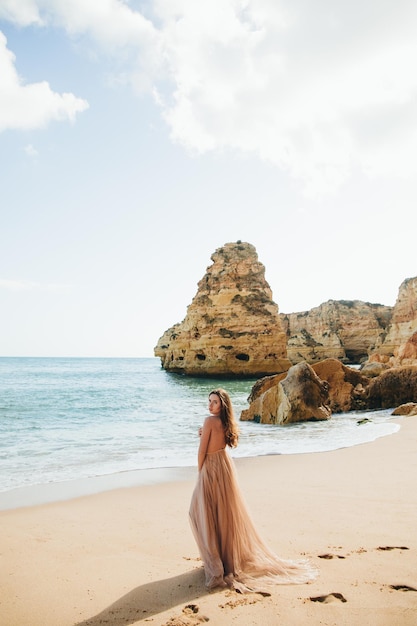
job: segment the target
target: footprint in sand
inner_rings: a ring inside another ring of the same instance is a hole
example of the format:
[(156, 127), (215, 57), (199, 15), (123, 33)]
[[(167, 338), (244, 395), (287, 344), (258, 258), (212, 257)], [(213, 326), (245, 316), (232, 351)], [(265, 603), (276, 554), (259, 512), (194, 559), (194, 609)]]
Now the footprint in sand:
[(209, 618), (202, 615), (198, 615), (199, 611), (199, 607), (194, 604), (190, 604), (185, 606), (182, 610), (183, 615), (174, 617), (164, 624), (164, 626), (196, 626), (204, 622), (208, 622)]
[(406, 585), (389, 585), (390, 588), (394, 590), (405, 591), (412, 591), (417, 592), (417, 589), (413, 587)]
[(334, 592), (336, 593), (331, 593), (326, 595), (314, 597), (310, 597), (311, 602), (318, 602), (326, 604), (336, 601), (339, 601), (343, 603), (347, 602), (347, 601), (341, 593), (340, 593)]
[(384, 551), (388, 551), (397, 549), (400, 550), (409, 550), (409, 548), (404, 546), (381, 546), (377, 548), (377, 550)]
[(227, 608), (231, 608), (233, 609), (239, 606), (246, 605), (251, 605), (255, 604), (261, 600), (254, 594), (245, 594), (244, 596), (238, 599), (232, 599), (224, 603), (219, 605), (219, 608), (223, 609)]
[(329, 553), (325, 553), (325, 554), (318, 555), (318, 558), (325, 559), (329, 560), (334, 558), (345, 559), (346, 557), (342, 555), (333, 554)]

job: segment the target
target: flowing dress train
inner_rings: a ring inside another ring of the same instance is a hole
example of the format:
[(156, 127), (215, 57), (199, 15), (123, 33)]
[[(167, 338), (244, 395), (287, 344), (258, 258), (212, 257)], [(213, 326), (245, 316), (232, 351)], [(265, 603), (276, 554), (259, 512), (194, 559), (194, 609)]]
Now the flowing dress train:
[(306, 560), (283, 560), (269, 550), (257, 532), (245, 504), (238, 484), (233, 462), (224, 448), (216, 452), (207, 454), (192, 497), (189, 511), (191, 525), (204, 566), (206, 587), (210, 588), (230, 586), (240, 591), (256, 590), (260, 585), (304, 583), (313, 580), (317, 575), (317, 569)]

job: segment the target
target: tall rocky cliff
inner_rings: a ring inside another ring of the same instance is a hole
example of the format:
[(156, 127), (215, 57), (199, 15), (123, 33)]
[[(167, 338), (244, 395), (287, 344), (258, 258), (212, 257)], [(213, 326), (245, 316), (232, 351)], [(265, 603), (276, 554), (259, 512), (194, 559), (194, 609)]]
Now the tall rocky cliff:
[(280, 315), (287, 337), (287, 352), (289, 360), (294, 364), (303, 361), (312, 364), (328, 358), (335, 358), (347, 363), (358, 363), (367, 359), (369, 350), (374, 347), (377, 341), (386, 334), (386, 330), (391, 318), (392, 308), (384, 305), (366, 303), (359, 301), (335, 301), (331, 300), (308, 311)]
[(169, 371), (197, 376), (263, 376), (287, 371), (291, 364), (287, 358), (286, 347), (286, 335), (283, 329), (277, 306), (273, 301), (271, 290), (265, 278), (265, 268), (259, 261), (253, 244), (239, 242), (228, 243), (215, 251), (211, 258), (213, 264), (207, 268), (205, 276), (199, 281), (197, 293), (188, 308), (185, 319), (167, 330), (159, 340), (155, 349), (155, 356), (160, 357), (163, 368)]
[(273, 302), (271, 290), (265, 278), (265, 267), (259, 262), (255, 247), (248, 243), (227, 243), (210, 257), (213, 262), (199, 283), (197, 292), (188, 308), (185, 319), (167, 330), (158, 341), (155, 351), (165, 369), (173, 372), (203, 376), (220, 376), (257, 377), (285, 372), (293, 365), (303, 361), (312, 364), (331, 358), (350, 364), (366, 362), (367, 376), (379, 375), (386, 368), (402, 365), (417, 365), (417, 277), (407, 279), (401, 284), (395, 307), (356, 301), (328, 301), (308, 311), (279, 315), (277, 305)]
[(370, 353), (370, 361), (384, 363), (388, 366), (410, 365), (417, 364), (417, 277), (405, 279), (400, 286), (397, 299), (393, 309), (391, 321), (386, 333), (381, 336)]

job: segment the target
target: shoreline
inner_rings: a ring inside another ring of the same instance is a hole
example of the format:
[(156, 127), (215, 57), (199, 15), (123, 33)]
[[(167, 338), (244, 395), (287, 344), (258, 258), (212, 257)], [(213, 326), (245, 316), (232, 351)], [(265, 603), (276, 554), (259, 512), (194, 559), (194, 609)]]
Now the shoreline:
[[(170, 483), (180, 480), (187, 480), (196, 476), (197, 469), (196, 465), (143, 468), (132, 470), (124, 470), (114, 473), (86, 477), (74, 478), (61, 481), (20, 486), (4, 491), (0, 491), (0, 512), (10, 510), (69, 500), (85, 496), (131, 487), (169, 482)], [(381, 438), (390, 437), (395, 434), (398, 430), (377, 436), (371, 440), (342, 446), (329, 450), (323, 450), (285, 453), (268, 453), (242, 457), (234, 456), (234, 462), (238, 464), (247, 459), (282, 456), (293, 456), (311, 454), (322, 454), (373, 443)], [(401, 420), (397, 418), (391, 421), (401, 429)]]
[(197, 474), (196, 468), (187, 468), (176, 480), (129, 486), (58, 502), (1, 511), (0, 626), (97, 626), (107, 623), (118, 626), (141, 623), (153, 626), (197, 625), (199, 616), (207, 616), (213, 626), (238, 622), (251, 625), (302, 624), (333, 626), (395, 626), (415, 626), (417, 611), (417, 589), (415, 516), (417, 508), (417, 416), (400, 418), (401, 427), (396, 433), (367, 443), (326, 452), (268, 456), (235, 459), (240, 484), (256, 527), (267, 543), (281, 558), (309, 558), (320, 569), (319, 579), (306, 585), (278, 585), (267, 598), (259, 594), (242, 595), (226, 590), (207, 592), (204, 587), (204, 576), (188, 520), (188, 509)]
[(45, 483), (14, 488), (0, 493), (0, 513), (4, 511), (62, 502), (115, 490), (154, 484), (176, 482), (189, 479), (196, 467), (187, 466), (183, 467), (152, 468), (133, 470), (126, 470), (118, 473), (87, 477), (58, 482)]

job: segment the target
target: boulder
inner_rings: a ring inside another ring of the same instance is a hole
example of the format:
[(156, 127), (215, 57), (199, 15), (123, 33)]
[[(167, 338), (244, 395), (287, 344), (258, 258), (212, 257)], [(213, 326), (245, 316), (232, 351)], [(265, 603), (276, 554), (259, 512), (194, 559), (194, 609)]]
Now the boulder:
[(368, 389), (367, 398), (368, 407), (372, 409), (391, 408), (410, 402), (417, 402), (417, 365), (411, 366), (403, 366), (388, 369), (377, 377), (370, 380)]
[(287, 372), (275, 375), (263, 377), (256, 381), (251, 390), (250, 394), (248, 398), (248, 402), (250, 403), (254, 401), (272, 387), (278, 384), (287, 374)]
[(400, 405), (392, 413), (392, 415), (397, 416), (413, 416), (417, 415), (417, 403), (411, 402)]
[(369, 384), (369, 378), (365, 377), (358, 370), (346, 366), (336, 359), (327, 359), (311, 366), (321, 380), (328, 382), (329, 403), (332, 413), (360, 410), (367, 408), (367, 388)]
[(240, 420), (250, 420), (270, 424), (287, 424), (297, 422), (316, 420), (328, 420), (331, 416), (331, 411), (328, 402), (328, 384), (320, 379), (311, 367), (304, 361), (291, 367), (284, 377), (269, 377), (275, 380), (263, 380), (263, 392), (260, 384), (255, 393), (250, 394), (254, 398), (247, 410), (243, 411)]
[(380, 375), (384, 371), (389, 367), (381, 362), (373, 361), (365, 363), (361, 368), (360, 371), (362, 375), (368, 378), (373, 378)]

